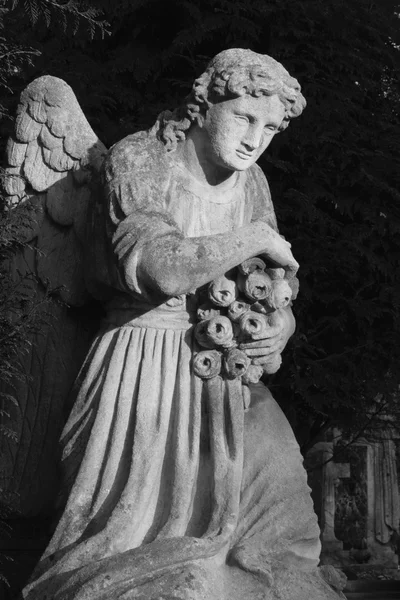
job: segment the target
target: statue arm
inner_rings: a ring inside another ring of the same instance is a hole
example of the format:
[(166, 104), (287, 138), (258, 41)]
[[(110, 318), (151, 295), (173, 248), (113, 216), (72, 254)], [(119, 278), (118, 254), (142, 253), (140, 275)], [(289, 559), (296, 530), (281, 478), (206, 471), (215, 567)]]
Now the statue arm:
[(128, 289), (146, 295), (151, 291), (158, 297), (169, 297), (189, 292), (219, 277), (251, 256), (268, 254), (269, 258), (284, 266), (288, 265), (297, 266), (292, 256), (289, 245), (265, 222), (257, 221), (231, 232), (194, 238), (185, 238), (174, 224), (169, 215), (158, 212), (143, 212), (138, 211), (124, 219), (117, 228), (112, 239), (114, 249), (124, 281)]

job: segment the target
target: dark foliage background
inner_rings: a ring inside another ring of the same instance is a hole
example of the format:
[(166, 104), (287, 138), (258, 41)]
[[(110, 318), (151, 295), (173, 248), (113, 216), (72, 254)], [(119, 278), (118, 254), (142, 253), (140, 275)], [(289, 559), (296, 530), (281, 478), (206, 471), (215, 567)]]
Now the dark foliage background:
[[(338, 425), (355, 436), (374, 424), (374, 415), (389, 411), (397, 417), (397, 404), (400, 320), (399, 297), (400, 215), (400, 113), (399, 78), (400, 57), (399, 8), (394, 0), (301, 0), (168, 0), (98, 0), (93, 7), (77, 1), (25, 0), (0, 2), (2, 25), (0, 32), (0, 104), (12, 114), (20, 92), (30, 80), (45, 73), (61, 77), (72, 86), (88, 119), (102, 141), (109, 145), (127, 134), (151, 125), (160, 110), (174, 107), (189, 90), (192, 82), (212, 56), (227, 47), (247, 47), (278, 59), (301, 83), (309, 105), (303, 116), (278, 137), (260, 163), (270, 182), (281, 231), (292, 242), (294, 253), (300, 264), (301, 293), (294, 307), (299, 328), (287, 350), (283, 368), (268, 382), (290, 418), (304, 451), (327, 426)], [(12, 127), (12, 121), (5, 116), (1, 122), (3, 141)]]

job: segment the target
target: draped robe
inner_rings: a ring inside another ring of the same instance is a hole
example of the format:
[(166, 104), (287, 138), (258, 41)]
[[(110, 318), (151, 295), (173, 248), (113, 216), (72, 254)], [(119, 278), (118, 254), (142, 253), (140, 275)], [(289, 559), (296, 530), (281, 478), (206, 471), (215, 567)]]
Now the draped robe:
[[(240, 570), (244, 577), (255, 577), (266, 598), (312, 598), (311, 589), (319, 600), (338, 597), (316, 574), (320, 547), (318, 529), (299, 449), (289, 424), (264, 384), (251, 385), (251, 408), (244, 410), (241, 380), (226, 381), (219, 377), (205, 383), (192, 373), (191, 360), (196, 348), (193, 333), (198, 297), (197, 291), (161, 302), (140, 278), (138, 267), (146, 242), (162, 235), (204, 236), (231, 231), (261, 217), (277, 228), (267, 181), (257, 165), (236, 174), (215, 192), (197, 182), (172, 151), (168, 153), (152, 132), (131, 135), (112, 148), (104, 164), (105, 226), (108, 250), (102, 264), (88, 273), (95, 288), (99, 272), (103, 273), (101, 284), (109, 292), (105, 301), (106, 316), (75, 384), (73, 408), (62, 435), (65, 507), (55, 533), (23, 596), (29, 600), (99, 600), (111, 598), (161, 598), (166, 589), (170, 599), (235, 598), (233, 579)], [(224, 569), (225, 586), (219, 590), (215, 567)], [(288, 589), (286, 596), (275, 596), (274, 589)]]

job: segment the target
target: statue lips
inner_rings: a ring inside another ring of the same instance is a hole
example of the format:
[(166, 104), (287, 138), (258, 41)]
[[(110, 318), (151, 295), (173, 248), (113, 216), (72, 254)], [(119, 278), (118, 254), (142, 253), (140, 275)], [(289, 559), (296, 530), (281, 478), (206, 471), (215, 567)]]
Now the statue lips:
[(243, 160), (248, 160), (252, 158), (253, 157), (253, 153), (247, 153), (243, 151), (239, 150), (236, 150), (236, 154)]

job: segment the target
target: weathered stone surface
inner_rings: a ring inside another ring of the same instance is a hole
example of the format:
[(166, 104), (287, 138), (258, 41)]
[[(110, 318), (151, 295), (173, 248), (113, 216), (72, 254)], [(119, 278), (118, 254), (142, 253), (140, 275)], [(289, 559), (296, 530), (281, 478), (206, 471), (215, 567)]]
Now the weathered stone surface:
[[(44, 258), (37, 262), (42, 280), (59, 265), (61, 271), (52, 277), (59, 284), (65, 276), (75, 303), (79, 304), (79, 262), (86, 266), (85, 284), (105, 306), (106, 316), (76, 382), (73, 407), (62, 434), (64, 484), (61, 491), (65, 507), (55, 534), (23, 595), (27, 600), (105, 600), (111, 598), (174, 598), (178, 600), (228, 599), (333, 600), (341, 594), (323, 579), (317, 569), (320, 548), (319, 533), (299, 450), (290, 426), (264, 384), (241, 379), (250, 364), (270, 373), (279, 368), (282, 351), (294, 330), (294, 319), (287, 301), (298, 265), (288, 243), (279, 235), (267, 180), (255, 163), (273, 139), (306, 106), (298, 84), (276, 60), (236, 48), (219, 54), (196, 82), (183, 110), (161, 114), (152, 130), (129, 136), (114, 146), (105, 158), (100, 180), (98, 170), (103, 155), (68, 85), (52, 78), (41, 78), (24, 93), (17, 123), (17, 140), (29, 143), (23, 168), (31, 186), (45, 192), (61, 175), (60, 169), (75, 170), (72, 157), (93, 172), (92, 181), (73, 179), (92, 190), (89, 213), (76, 201), (68, 202), (63, 185), (47, 195), (48, 220), (43, 225)], [(242, 280), (246, 303), (265, 327), (253, 336), (241, 328), (229, 306), (236, 300), (238, 277)], [(213, 355), (203, 359), (204, 372), (192, 369), (193, 357), (200, 349), (192, 332), (199, 317)], [(75, 231), (84, 240), (82, 223), (87, 214), (96, 239), (86, 238), (84, 262), (73, 248)], [(263, 267), (257, 276), (269, 285), (246, 285), (246, 278), (255, 275), (237, 267), (257, 255)], [(284, 303), (274, 300), (272, 278), (287, 280)], [(197, 311), (207, 300), (214, 304), (220, 314)], [(104, 183), (100, 199), (96, 195), (100, 181)], [(62, 148), (51, 136), (64, 139)], [(245, 357), (238, 366), (232, 357)]]

